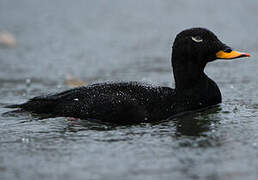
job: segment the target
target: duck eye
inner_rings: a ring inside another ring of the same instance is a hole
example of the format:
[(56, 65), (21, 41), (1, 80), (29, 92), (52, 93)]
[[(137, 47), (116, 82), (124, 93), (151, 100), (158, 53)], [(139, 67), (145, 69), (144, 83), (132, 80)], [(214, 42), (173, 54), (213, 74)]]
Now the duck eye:
[(199, 36), (192, 36), (192, 38), (191, 36), (192, 40), (198, 43), (202, 42), (204, 40)]

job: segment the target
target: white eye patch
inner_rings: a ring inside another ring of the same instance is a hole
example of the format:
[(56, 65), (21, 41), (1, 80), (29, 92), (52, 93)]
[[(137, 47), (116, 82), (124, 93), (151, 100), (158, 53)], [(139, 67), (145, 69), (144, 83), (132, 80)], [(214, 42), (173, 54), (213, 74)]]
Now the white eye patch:
[(196, 42), (199, 43), (203, 41), (203, 39), (199, 36), (192, 36), (191, 39)]

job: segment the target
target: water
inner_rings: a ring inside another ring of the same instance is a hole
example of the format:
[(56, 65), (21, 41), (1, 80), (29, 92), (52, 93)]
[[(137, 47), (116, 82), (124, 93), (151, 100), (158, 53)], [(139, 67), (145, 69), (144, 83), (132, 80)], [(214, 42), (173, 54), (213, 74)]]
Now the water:
[[(125, 1), (115, 0), (102, 2), (81, 0), (76, 1), (60, 0), (51, 1), (29, 0), (22, 1), (14, 0), (0, 0), (0, 29), (12, 33), (16, 38), (17, 44), (16, 48), (0, 48), (0, 179), (95, 179), (133, 179), (137, 180), (170, 179), (256, 180), (258, 176), (258, 110), (258, 76), (256, 56), (258, 52), (258, 33), (257, 28), (258, 2), (254, 0), (247, 1), (237, 0), (208, 2), (204, 1), (136, 0)], [(2, 115), (9, 110), (2, 107), (7, 104), (18, 103), (36, 95), (68, 89), (64, 82), (67, 74), (79, 77), (87, 83), (109, 80), (128, 80), (149, 81), (156, 84), (173, 86), (170, 63), (171, 45), (175, 35), (183, 29), (196, 26), (200, 26), (208, 28), (215, 32), (222, 41), (237, 49), (246, 51), (253, 56), (248, 59), (240, 59), (233, 61), (219, 61), (209, 64), (206, 70), (207, 74), (218, 83), (223, 95), (223, 103), (218, 107), (199, 113), (156, 124), (143, 124), (131, 126), (113, 126), (63, 118), (44, 119), (28, 114)]]

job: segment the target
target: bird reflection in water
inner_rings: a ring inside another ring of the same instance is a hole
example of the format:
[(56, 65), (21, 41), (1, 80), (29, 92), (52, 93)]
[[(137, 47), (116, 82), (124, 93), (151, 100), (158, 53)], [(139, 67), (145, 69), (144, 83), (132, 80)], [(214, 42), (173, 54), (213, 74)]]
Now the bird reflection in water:
[[(173, 136), (179, 137), (184, 136), (191, 136), (196, 137), (203, 136), (207, 133), (214, 131), (219, 120), (218, 114), (221, 110), (221, 106), (215, 106), (200, 112), (194, 112), (184, 115), (179, 116), (175, 118), (171, 118), (161, 122), (150, 123), (146, 128), (159, 128), (164, 130), (164, 127), (169, 133), (173, 132)], [(109, 123), (103, 124), (103, 122), (94, 121), (90, 120), (90, 121), (81, 120), (73, 118), (67, 118), (69, 128), (67, 129), (71, 131), (84, 130), (97, 130), (101, 131), (118, 129), (135, 127), (135, 123), (134, 125), (127, 125), (123, 126)], [(144, 123), (136, 125), (137, 126), (143, 126), (149, 123)], [(175, 128), (175, 131), (172, 129)]]
[(175, 118), (174, 120), (176, 128), (176, 136), (201, 136), (205, 135), (205, 133), (209, 132), (214, 131), (215, 126), (218, 122), (219, 120), (217, 116), (216, 117), (217, 113), (221, 111), (221, 107), (220, 106), (216, 106), (202, 112), (193, 113), (191, 114)]

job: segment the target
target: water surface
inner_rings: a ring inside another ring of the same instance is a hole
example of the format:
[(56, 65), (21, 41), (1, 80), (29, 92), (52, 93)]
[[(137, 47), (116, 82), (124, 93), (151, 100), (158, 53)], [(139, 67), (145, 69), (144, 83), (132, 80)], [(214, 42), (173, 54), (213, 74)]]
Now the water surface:
[[(258, 76), (256, 56), (258, 52), (258, 2), (254, 0), (247, 1), (237, 0), (208, 2), (204, 1), (137, 0), (123, 1), (118, 0), (104, 1), (33, 0), (0, 0), (0, 30), (8, 31), (16, 37), (17, 43), (16, 48), (0, 48), (0, 180), (23, 179), (101, 179), (105, 180), (122, 179), (147, 180), (156, 179), (169, 180), (173, 179), (254, 180), (258, 179), (258, 92)], [(215, 32), (222, 41), (239, 50), (245, 50), (253, 56), (248, 59), (239, 59), (235, 61), (222, 61), (209, 64), (205, 72), (216, 81), (223, 95), (223, 103), (219, 106), (206, 111), (155, 124), (143, 124), (131, 126), (114, 126), (82, 121), (74, 121), (64, 118), (53, 118), (43, 119), (26, 113), (20, 114), (3, 114), (9, 110), (2, 107), (7, 104), (23, 102), (32, 96), (69, 89), (65, 84), (65, 79), (68, 74), (78, 77), (88, 83), (110, 80), (131, 80), (146, 81), (161, 85), (174, 86), (170, 63), (171, 47), (175, 35), (183, 29), (197, 26), (206, 27)]]

